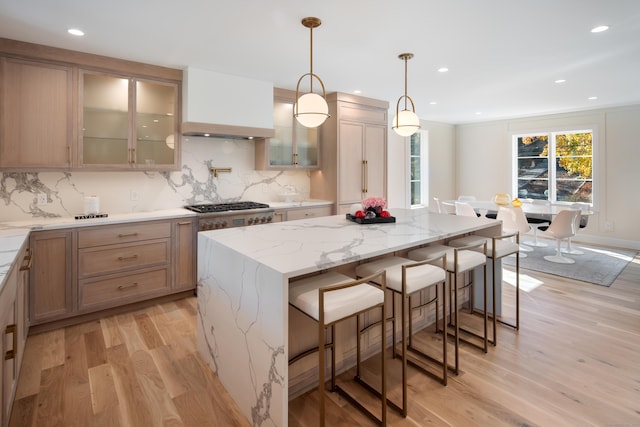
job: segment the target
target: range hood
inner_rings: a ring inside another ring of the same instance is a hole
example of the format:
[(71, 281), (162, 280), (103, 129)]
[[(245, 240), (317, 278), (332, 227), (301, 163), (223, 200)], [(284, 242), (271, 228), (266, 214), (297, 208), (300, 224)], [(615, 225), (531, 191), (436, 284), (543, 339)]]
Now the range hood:
[(272, 138), (275, 134), (273, 123), (273, 84), (266, 82), (189, 67), (183, 73), (183, 122), (181, 128), (182, 135), (189, 136), (203, 136), (215, 138), (249, 139), (258, 138)]
[(271, 138), (275, 135), (274, 129), (217, 124), (196, 122), (183, 122), (181, 129), (182, 135), (189, 136), (200, 136), (216, 138), (235, 139), (248, 139)]

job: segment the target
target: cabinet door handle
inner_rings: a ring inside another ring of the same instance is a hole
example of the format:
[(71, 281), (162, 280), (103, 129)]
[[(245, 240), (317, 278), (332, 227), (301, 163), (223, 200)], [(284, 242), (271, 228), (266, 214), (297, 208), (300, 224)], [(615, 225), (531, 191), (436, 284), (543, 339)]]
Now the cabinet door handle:
[(118, 290), (124, 290), (137, 287), (138, 285), (138, 283), (136, 282), (133, 283), (128, 285), (122, 285), (118, 286)]
[(136, 254), (134, 255), (125, 257), (121, 256), (117, 258), (120, 261), (124, 261), (137, 259), (138, 257), (138, 255)]
[(293, 163), (296, 167), (298, 164), (298, 153), (294, 153), (293, 156)]
[(69, 145), (65, 148), (67, 148), (67, 162), (70, 166), (71, 162), (71, 146)]
[(124, 234), (120, 234), (116, 235), (120, 238), (129, 237), (134, 237), (138, 235), (138, 233), (136, 232), (132, 233)]
[(4, 358), (4, 360), (9, 360), (14, 359), (17, 355), (17, 325), (15, 324), (10, 324), (12, 325), (7, 325), (5, 331), (5, 335), (11, 333), (13, 336), (13, 346), (12, 350), (10, 350), (6, 351)]
[(30, 270), (32, 266), (32, 259), (31, 248), (26, 248), (27, 255), (24, 256), (23, 260), (23, 264), (20, 268), (20, 271), (23, 271)]
[(131, 157), (132, 159), (131, 163), (134, 164), (136, 163), (136, 159), (135, 148), (133, 148), (131, 149), (132, 155)]
[(363, 182), (364, 186), (363, 191), (363, 193), (367, 193), (368, 191), (368, 162), (367, 160), (363, 160), (363, 175), (364, 173)]

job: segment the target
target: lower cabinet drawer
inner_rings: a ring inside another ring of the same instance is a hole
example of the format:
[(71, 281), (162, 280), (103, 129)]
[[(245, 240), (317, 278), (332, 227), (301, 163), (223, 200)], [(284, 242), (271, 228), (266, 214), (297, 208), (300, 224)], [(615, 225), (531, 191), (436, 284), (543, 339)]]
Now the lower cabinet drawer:
[(154, 241), (147, 241), (143, 243), (116, 245), (101, 247), (80, 249), (78, 252), (78, 274), (80, 279), (99, 274), (113, 273), (128, 269), (139, 268), (168, 263), (170, 258), (170, 243), (169, 239), (163, 239)]
[(163, 268), (155, 270), (115, 277), (94, 281), (85, 280), (80, 282), (79, 291), (79, 307), (80, 311), (87, 311), (106, 308), (114, 306), (127, 304), (151, 297), (155, 294), (159, 295), (164, 293), (169, 289), (170, 283), (170, 272), (168, 268)]

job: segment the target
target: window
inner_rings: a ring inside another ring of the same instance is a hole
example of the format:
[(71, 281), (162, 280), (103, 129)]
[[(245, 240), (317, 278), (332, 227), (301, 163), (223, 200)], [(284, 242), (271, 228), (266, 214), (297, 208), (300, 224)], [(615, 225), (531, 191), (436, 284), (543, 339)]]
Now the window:
[(410, 165), (410, 203), (411, 207), (419, 207), (427, 205), (428, 194), (427, 167), (427, 145), (428, 135), (426, 131), (419, 131), (410, 136), (410, 153), (409, 157)]
[(513, 141), (515, 146), (516, 162), (514, 185), (514, 192), (520, 198), (548, 200), (552, 202), (565, 202), (570, 203), (579, 202), (593, 204), (593, 130), (580, 130), (576, 131), (548, 132), (513, 136)]

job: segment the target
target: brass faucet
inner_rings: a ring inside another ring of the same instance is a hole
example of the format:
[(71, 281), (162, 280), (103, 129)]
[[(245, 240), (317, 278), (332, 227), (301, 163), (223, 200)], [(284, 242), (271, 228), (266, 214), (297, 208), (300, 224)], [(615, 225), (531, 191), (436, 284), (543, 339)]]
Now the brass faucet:
[(213, 176), (217, 178), (219, 172), (231, 173), (232, 172), (232, 168), (230, 167), (222, 168), (214, 167), (210, 167), (209, 169), (212, 173), (213, 171)]

